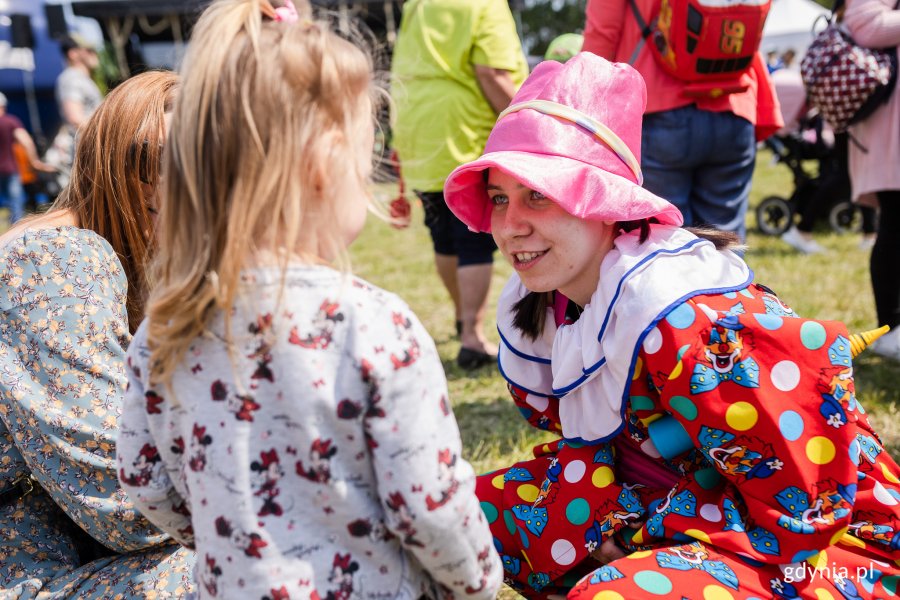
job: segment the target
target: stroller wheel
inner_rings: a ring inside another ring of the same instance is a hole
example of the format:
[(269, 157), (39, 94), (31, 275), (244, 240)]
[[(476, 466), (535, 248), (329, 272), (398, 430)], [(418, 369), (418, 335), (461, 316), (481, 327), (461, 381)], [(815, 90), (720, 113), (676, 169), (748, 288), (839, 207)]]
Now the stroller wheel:
[(841, 234), (848, 233), (859, 233), (862, 229), (862, 216), (860, 211), (856, 205), (849, 201), (843, 201), (834, 205), (829, 212), (829, 224), (834, 231)]
[(784, 198), (777, 196), (768, 196), (762, 200), (756, 209), (757, 223), (759, 229), (762, 233), (775, 236), (783, 234), (789, 229), (793, 222), (793, 209), (790, 203)]

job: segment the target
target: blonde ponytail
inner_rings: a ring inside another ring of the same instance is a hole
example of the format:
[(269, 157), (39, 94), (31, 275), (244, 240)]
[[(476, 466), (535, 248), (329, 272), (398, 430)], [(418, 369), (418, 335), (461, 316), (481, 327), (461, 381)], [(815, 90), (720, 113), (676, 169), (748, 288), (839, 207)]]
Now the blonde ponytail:
[(216, 0), (197, 22), (182, 70), (183, 85), (175, 111), (165, 169), (166, 193), (160, 214), (159, 251), (154, 264), (154, 288), (148, 302), (148, 338), (154, 382), (166, 383), (193, 340), (202, 334), (215, 310), (224, 311), (228, 333), (230, 310), (239, 291), (241, 270), (252, 265), (264, 251), (278, 257), (282, 268), (313, 239), (326, 252), (341, 252), (343, 245), (336, 227), (336, 199), (363, 192), (370, 169), (370, 148), (360, 147), (360, 140), (372, 135), (373, 121), (373, 66), (364, 52), (332, 32), (326, 24), (313, 21), (308, 3), (294, 2), (301, 19), (296, 23), (275, 22), (267, 16), (282, 3), (265, 0)]

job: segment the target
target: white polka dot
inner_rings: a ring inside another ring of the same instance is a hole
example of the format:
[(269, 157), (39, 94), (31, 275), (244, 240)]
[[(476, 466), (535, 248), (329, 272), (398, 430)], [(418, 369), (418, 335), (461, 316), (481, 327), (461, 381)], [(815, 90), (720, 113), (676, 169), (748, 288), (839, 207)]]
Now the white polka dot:
[(584, 462), (580, 460), (576, 460), (565, 466), (564, 473), (564, 477), (567, 482), (572, 483), (576, 483), (580, 481), (586, 472), (586, 466)]
[(778, 363), (772, 368), (771, 375), (772, 384), (778, 389), (785, 392), (791, 391), (796, 388), (800, 380), (800, 370), (797, 364), (789, 360), (785, 360)]
[(873, 495), (878, 501), (887, 506), (892, 506), (898, 504), (897, 498), (896, 500), (881, 483), (876, 481), (873, 490)]
[(700, 507), (700, 516), (707, 521), (715, 523), (720, 522), (723, 517), (721, 512), (717, 506), (713, 504), (705, 504)]
[(549, 405), (549, 398), (546, 397), (529, 394), (526, 397), (526, 403), (536, 409), (537, 411), (542, 412), (546, 410)]
[(648, 354), (654, 354), (659, 351), (662, 345), (662, 336), (658, 328), (654, 327), (646, 336), (643, 343), (643, 349)]
[(569, 541), (564, 539), (559, 539), (554, 542), (551, 547), (551, 556), (556, 563), (564, 566), (574, 563), (576, 556), (576, 551), (573, 544)]
[(653, 458), (660, 458), (661, 454), (654, 444), (650, 438), (646, 439), (640, 446), (640, 447), (644, 453)]

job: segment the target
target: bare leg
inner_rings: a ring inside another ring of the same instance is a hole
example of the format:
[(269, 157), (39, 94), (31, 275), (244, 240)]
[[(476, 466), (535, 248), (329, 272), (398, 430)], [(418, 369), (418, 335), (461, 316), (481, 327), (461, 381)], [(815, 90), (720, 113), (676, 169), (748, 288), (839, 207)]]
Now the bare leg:
[(436, 268), (444, 286), (448, 292), (454, 305), (455, 317), (456, 321), (461, 321), (461, 316), (460, 288), (457, 277), (457, 267), (458, 261), (455, 255), (436, 254), (435, 259)]
[(493, 264), (485, 264), (469, 265), (457, 269), (457, 278), (460, 297), (460, 317), (462, 322), (461, 347), (496, 355), (497, 347), (486, 340), (484, 333), (484, 318), (486, 313), (488, 294), (490, 287)]

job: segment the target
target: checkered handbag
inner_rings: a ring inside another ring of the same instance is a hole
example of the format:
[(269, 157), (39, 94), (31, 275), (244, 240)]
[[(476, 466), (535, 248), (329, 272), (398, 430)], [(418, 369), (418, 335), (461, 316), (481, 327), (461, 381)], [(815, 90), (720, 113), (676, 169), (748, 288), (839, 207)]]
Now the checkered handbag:
[(888, 99), (895, 86), (897, 75), (897, 57), (896, 48), (882, 49), (871, 49), (860, 46), (834, 22), (815, 37), (801, 63), (801, 72), (810, 104), (816, 107), (828, 123), (838, 132), (846, 130), (848, 126), (864, 119)]

